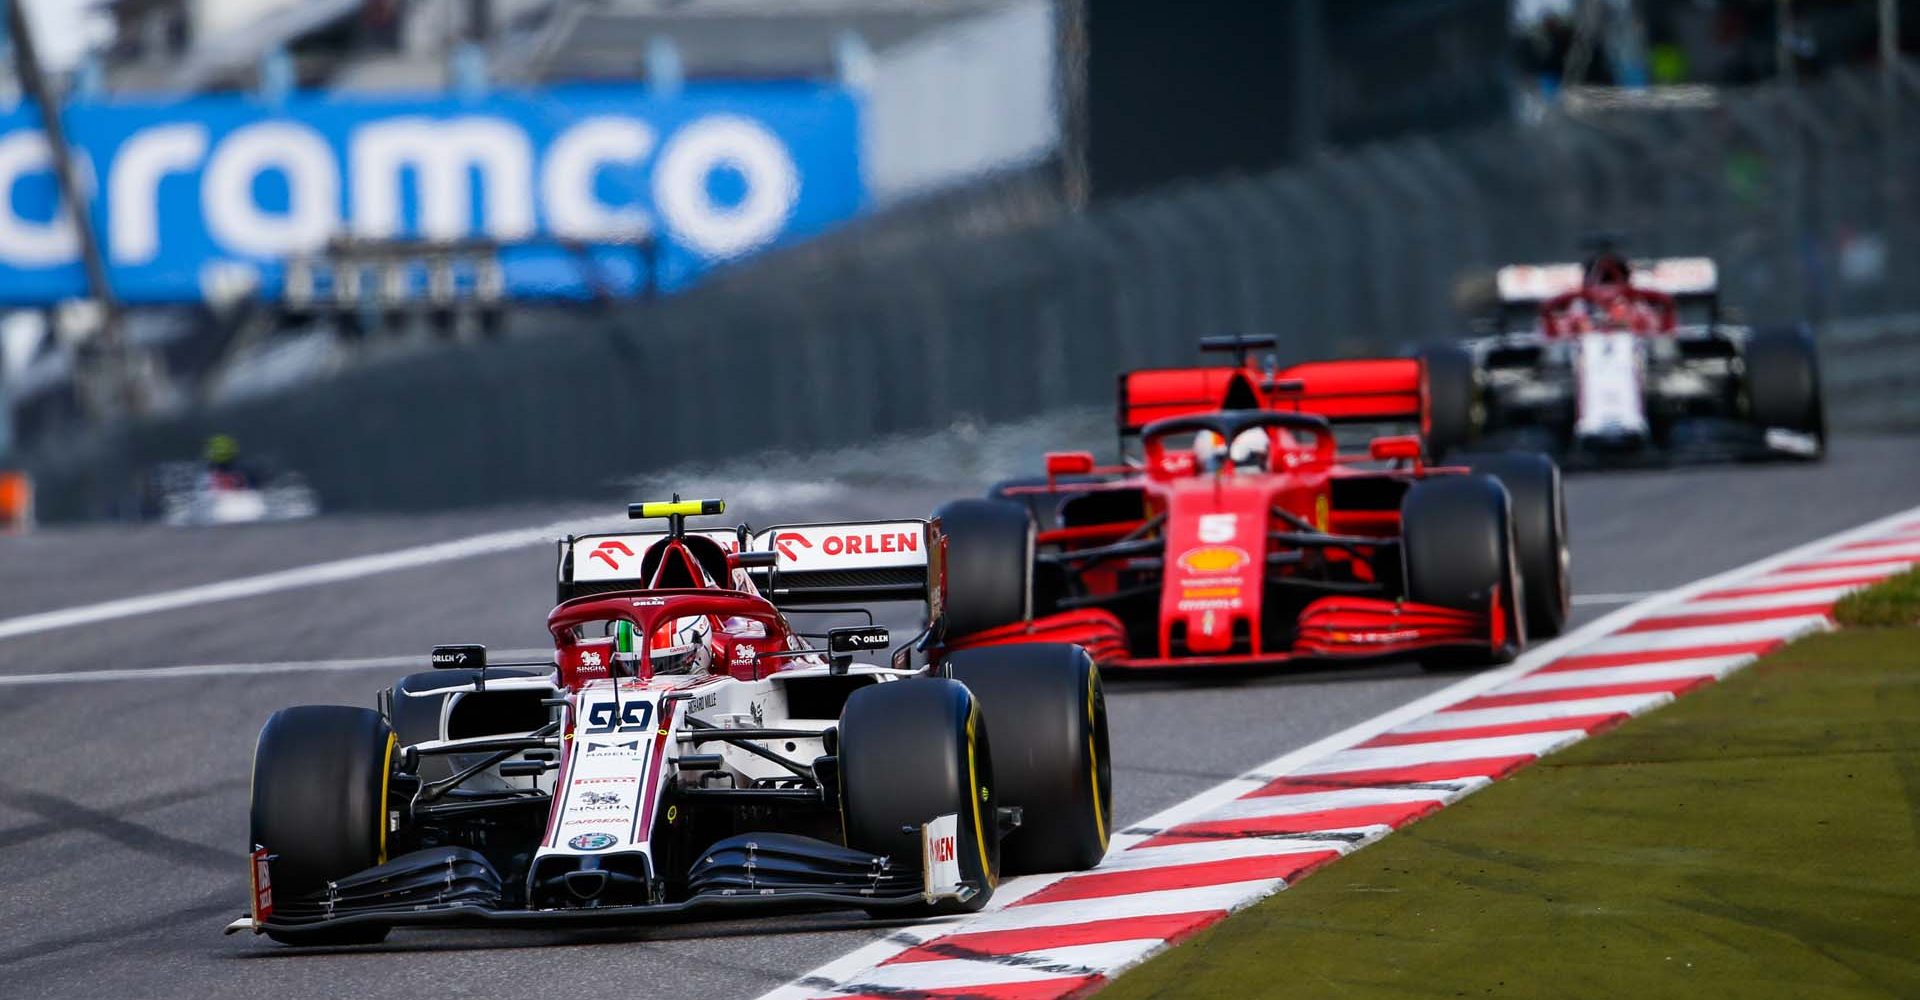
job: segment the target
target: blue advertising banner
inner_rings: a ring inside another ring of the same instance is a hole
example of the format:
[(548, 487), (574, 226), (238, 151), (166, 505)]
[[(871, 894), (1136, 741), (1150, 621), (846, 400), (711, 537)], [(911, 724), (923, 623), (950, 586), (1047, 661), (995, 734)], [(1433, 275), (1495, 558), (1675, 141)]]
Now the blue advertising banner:
[[(683, 285), (712, 263), (821, 231), (863, 207), (856, 102), (836, 87), (786, 84), (692, 85), (665, 99), (638, 85), (581, 85), (463, 97), (406, 98), (303, 94), (272, 105), (244, 96), (210, 96), (163, 103), (121, 102), (70, 106), (64, 115), (115, 290), (127, 302), (189, 302), (237, 276), (276, 296), (287, 258), (316, 253), (337, 235), (381, 239), (486, 239), (503, 242), (507, 292), (521, 298), (630, 292), (646, 283), (638, 243), (656, 241), (662, 288)], [(78, 239), (60, 203), (47, 144), (30, 107), (0, 114), (0, 303), (43, 303), (86, 294)]]

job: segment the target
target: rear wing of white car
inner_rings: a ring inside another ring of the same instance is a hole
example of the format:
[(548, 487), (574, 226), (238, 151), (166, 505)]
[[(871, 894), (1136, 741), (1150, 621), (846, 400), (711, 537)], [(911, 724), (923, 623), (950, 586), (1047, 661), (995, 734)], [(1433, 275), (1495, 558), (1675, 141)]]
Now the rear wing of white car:
[[(1678, 299), (1697, 299), (1717, 295), (1717, 266), (1711, 258), (1688, 257), (1638, 260), (1631, 263), (1631, 282), (1635, 288), (1667, 294)], [(1537, 303), (1581, 289), (1584, 277), (1583, 265), (1576, 263), (1511, 265), (1500, 268), (1496, 275), (1497, 292), (1502, 305)]]
[[(713, 582), (726, 587), (730, 582), (725, 556), (742, 551), (774, 554), (770, 564), (743, 567), (759, 591), (776, 605), (789, 606), (845, 602), (916, 601), (936, 607), (940, 560), (940, 535), (926, 519), (888, 520), (777, 525), (754, 533), (741, 529), (685, 531)], [(558, 599), (650, 586), (658, 560), (647, 558), (652, 549), (668, 538), (668, 532), (636, 532), (572, 536), (559, 543)]]

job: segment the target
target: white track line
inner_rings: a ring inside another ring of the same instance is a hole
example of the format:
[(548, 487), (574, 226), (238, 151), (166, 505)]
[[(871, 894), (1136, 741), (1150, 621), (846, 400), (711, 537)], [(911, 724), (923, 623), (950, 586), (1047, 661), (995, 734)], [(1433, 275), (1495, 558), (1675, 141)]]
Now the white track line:
[(1674, 609), (1680, 614), (1693, 614), (1736, 611), (1751, 611), (1807, 605), (1826, 605), (1834, 603), (1851, 592), (1865, 588), (1868, 584), (1855, 584), (1815, 589), (1729, 598), (1692, 600)]
[(1618, 653), (1644, 653), (1696, 649), (1717, 645), (1774, 640), (1790, 640), (1827, 626), (1828, 620), (1824, 614), (1817, 614), (1720, 625), (1692, 626), (1658, 631), (1626, 632), (1595, 641), (1582, 648), (1581, 656)]
[(1205, 822), (1232, 819), (1256, 819), (1374, 805), (1416, 805), (1426, 802), (1444, 802), (1459, 794), (1459, 790), (1430, 788), (1361, 787), (1341, 790), (1234, 800), (1208, 813), (1198, 821)]
[(1901, 564), (1876, 564), (1872, 566), (1831, 568), (1819, 570), (1802, 570), (1791, 572), (1773, 572), (1744, 582), (1740, 589), (1802, 586), (1833, 581), (1878, 581), (1901, 571)]
[(383, 553), (354, 557), (157, 593), (32, 614), (0, 620), (0, 640), (131, 617), (345, 581), (551, 543), (562, 536), (606, 526), (607, 518), (557, 522), (537, 527), (499, 531)]
[[(1319, 774), (1330, 757), (1392, 748), (1352, 749), (1380, 734), (1403, 727), (1424, 731), (1429, 715), (1516, 680), (1576, 650), (1583, 652), (1628, 624), (1667, 612), (1702, 594), (1735, 585), (1751, 586), (1763, 576), (1849, 542), (1869, 538), (1920, 517), (1918, 506), (1641, 600), (1608, 614), (1560, 638), (1530, 650), (1509, 666), (1479, 674), (1282, 755), (1243, 775), (1217, 785), (1114, 833), (1108, 856), (1111, 860), (1160, 831), (1201, 819), (1276, 778), (1308, 769)], [(1016, 908), (1017, 901), (1069, 876), (1049, 875), (1013, 879), (1001, 884), (986, 911), (970, 917), (920, 925), (855, 949), (762, 996), (759, 1000), (786, 1000), (838, 996), (875, 984), (874, 967), (916, 944), (950, 934), (1009, 927), (1048, 926), (1135, 915), (1191, 912), (1206, 909), (1238, 910), (1285, 886), (1277, 879), (1208, 888), (1204, 903), (1168, 891)], [(1674, 700), (1670, 693), (1447, 713), (1446, 727), (1563, 716), (1556, 713), (1642, 712)], [(1760, 623), (1760, 627), (1725, 626), (1712, 629), (1713, 642), (1728, 642), (1729, 628), (1742, 637), (1789, 638), (1826, 626), (1822, 616)], [(1109, 979), (1163, 949), (1157, 945), (1100, 970)], [(938, 987), (909, 974), (895, 980), (891, 972), (884, 982), (906, 992)], [(1069, 908), (1047, 923), (1027, 923), (1019, 911), (1057, 907)], [(1821, 570), (1782, 575), (1786, 581), (1803, 582), (1821, 577)], [(971, 979), (968, 986), (1009, 981), (1002, 978)], [(996, 967), (992, 963), (956, 962), (982, 970)], [(1495, 746), (1502, 738), (1458, 742)], [(907, 963), (886, 968), (894, 971), (928, 963)], [(1683, 644), (1700, 645), (1702, 640), (1694, 635)], [(1855, 567), (1853, 576), (1870, 575)], [(1886, 572), (1904, 567), (1888, 564)]]
[(1341, 750), (1328, 755), (1315, 763), (1310, 773), (1316, 775), (1336, 775), (1340, 773), (1401, 767), (1433, 762), (1544, 755), (1585, 737), (1584, 730), (1557, 730), (1538, 733)]
[(1583, 699), (1541, 702), (1493, 708), (1445, 710), (1392, 729), (1397, 734), (1448, 730), (1594, 715), (1635, 714), (1657, 703), (1662, 704), (1673, 699), (1672, 694), (1664, 693), (1617, 695)]
[(1877, 575), (1891, 575), (1905, 570), (1912, 563), (1912, 558), (1888, 556), (1881, 560), (1881, 553), (1874, 553), (1875, 562), (1861, 562), (1857, 555), (1851, 558), (1829, 558), (1797, 565), (1781, 567), (1765, 580), (1755, 583), (1792, 582), (1811, 582), (1829, 579), (1839, 579)]
[[(967, 919), (964, 924), (929, 924), (888, 936), (897, 943), (911, 941), (916, 944), (944, 936), (958, 929), (972, 932), (1072, 925), (1091, 921), (1177, 913), (1231, 910), (1247, 891), (1248, 882), (1228, 882), (1188, 888), (1162, 890), (1128, 895), (1038, 903), (1024, 906), (986, 911)], [(1251, 880), (1267, 887), (1278, 887), (1279, 879)]]
[[(80, 684), (196, 678), (212, 676), (265, 675), (293, 673), (318, 673), (384, 669), (429, 668), (428, 654), (424, 652), (407, 655), (346, 659), (191, 665), (12, 675), (0, 675), (0, 688), (26, 686)], [(552, 649), (490, 651), (489, 656), (502, 660), (532, 660), (552, 657)]]
[(1316, 839), (1284, 837), (1243, 837), (1136, 848), (1108, 856), (1090, 875), (1097, 876), (1112, 873), (1153, 869), (1176, 865), (1200, 864), (1268, 857), (1312, 854), (1330, 851), (1345, 853), (1359, 840), (1369, 840), (1385, 833), (1387, 828), (1379, 824), (1318, 832), (1348, 835), (1347, 839), (1325, 836)]
[(1502, 694), (1564, 690), (1651, 681), (1679, 680), (1703, 676), (1719, 677), (1753, 660), (1753, 655), (1735, 654), (1709, 657), (1681, 659), (1637, 665), (1543, 672), (1517, 680), (1493, 693)]
[(1154, 939), (1067, 947), (1026, 953), (1018, 963), (982, 963), (965, 960), (940, 960), (887, 966), (870, 970), (859, 979), (863, 993), (888, 994), (905, 991), (914, 996), (925, 991), (1095, 976), (1115, 964), (1135, 964), (1164, 944)]

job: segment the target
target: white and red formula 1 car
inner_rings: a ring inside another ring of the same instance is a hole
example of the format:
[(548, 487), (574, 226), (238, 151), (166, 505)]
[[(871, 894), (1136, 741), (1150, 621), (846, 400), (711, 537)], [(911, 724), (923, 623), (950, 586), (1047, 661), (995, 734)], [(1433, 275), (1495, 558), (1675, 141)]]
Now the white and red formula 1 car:
[[(1066, 643), (956, 652), (914, 665), (915, 650), (935, 650), (945, 611), (974, 599), (945, 586), (946, 539), (938, 523), (918, 520), (690, 532), (686, 518), (723, 512), (721, 501), (675, 502), (631, 505), (631, 516), (666, 518), (667, 531), (570, 537), (560, 544), (560, 601), (546, 619), (555, 649), (550, 661), (490, 665), (480, 645), (437, 646), (431, 671), (405, 676), (382, 694), (379, 709), (309, 705), (281, 710), (266, 722), (255, 754), (251, 811), (253, 912), (229, 926), (292, 944), (373, 943), (397, 925), (616, 924), (771, 907), (854, 907), (889, 916), (978, 910), (1003, 874), (1086, 869), (1107, 849), (1111, 794), (1105, 707), (1098, 672), (1085, 650)], [(804, 634), (788, 614), (849, 612), (819, 604), (905, 599), (927, 606), (929, 629), (888, 655), (889, 631), (871, 623)]]

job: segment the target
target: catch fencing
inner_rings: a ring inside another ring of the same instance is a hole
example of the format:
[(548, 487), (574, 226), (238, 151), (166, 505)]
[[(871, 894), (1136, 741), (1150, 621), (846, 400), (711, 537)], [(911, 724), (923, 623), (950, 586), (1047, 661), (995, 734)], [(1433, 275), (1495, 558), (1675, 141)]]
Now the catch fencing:
[(1188, 361), (1198, 335), (1235, 331), (1273, 332), (1287, 358), (1397, 351), (1415, 342), (1462, 336), (1492, 304), (1492, 270), (1502, 263), (1577, 259), (1583, 236), (1606, 230), (1636, 255), (1712, 255), (1720, 261), (1726, 313), (1757, 325), (1810, 321), (1824, 345), (1831, 415), (1840, 427), (1916, 428), (1920, 364), (1920, 195), (1910, 181), (1920, 170), (1920, 73), (1905, 65), (1892, 74), (1843, 75), (1793, 88), (1580, 96), (1529, 121), (1338, 151), (1278, 172), (1195, 183), (1074, 213), (961, 211), (914, 232), (882, 227), (830, 237), (833, 252), (775, 252), (668, 300), (591, 312), (522, 313), (513, 336), (363, 368), (282, 394), (115, 430), (32, 457), (44, 518), (98, 515), (123, 504), (132, 474), (155, 461), (191, 454), (204, 435), (222, 429), (305, 473), (331, 508), (415, 508), (610, 494), (631, 475), (679, 464), (859, 442), (880, 434), (938, 428), (961, 418), (1002, 419), (1110, 400), (1118, 368)]

